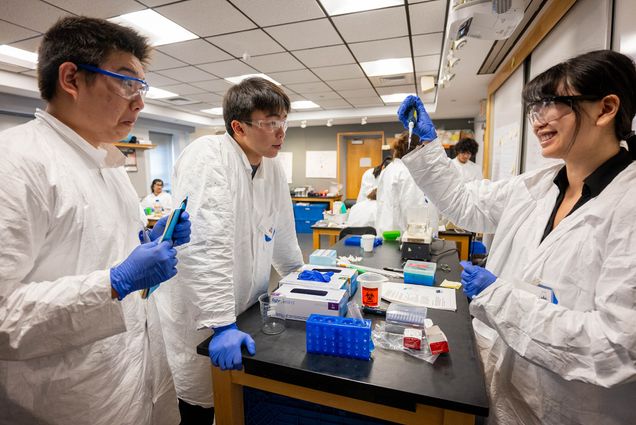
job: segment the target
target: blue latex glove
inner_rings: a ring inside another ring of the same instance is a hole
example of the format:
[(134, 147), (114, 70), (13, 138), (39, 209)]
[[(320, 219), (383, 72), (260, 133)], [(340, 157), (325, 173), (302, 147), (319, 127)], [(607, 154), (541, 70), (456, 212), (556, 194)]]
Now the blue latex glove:
[(175, 276), (177, 272), (176, 267), (177, 262), (176, 255), (176, 251), (172, 246), (172, 242), (168, 241), (161, 242), (163, 243), (152, 242), (137, 246), (128, 257), (128, 258), (121, 263), (110, 270), (110, 278), (113, 289), (117, 292), (119, 301), (127, 295), (132, 292), (157, 285)]
[(410, 95), (403, 101), (398, 110), (397, 116), (407, 130), (408, 129), (409, 113), (415, 107), (417, 114), (417, 120), (413, 129), (413, 133), (419, 136), (422, 141), (430, 141), (437, 138), (436, 130), (419, 97)]
[(298, 275), (298, 279), (301, 280), (321, 282), (330, 282), (331, 277), (333, 276), (334, 272), (321, 272), (314, 270), (304, 270)]
[(493, 283), (497, 278), (496, 276), (486, 269), (482, 267), (472, 265), (472, 263), (468, 261), (462, 261), (460, 263), (464, 269), (461, 275), (461, 282), (463, 286), (463, 290), (466, 295), (472, 299)]
[[(191, 227), (191, 223), (189, 219), (189, 215), (187, 211), (183, 211), (181, 214), (172, 234), (172, 241), (174, 242), (174, 246), (178, 246), (190, 242)], [(152, 229), (149, 236), (151, 241), (157, 240), (164, 232), (169, 215), (166, 215), (157, 221), (155, 225)]]
[(221, 327), (214, 328), (214, 334), (209, 344), (208, 350), (213, 365), (223, 370), (242, 370), (242, 359), (241, 346), (245, 345), (250, 355), (256, 354), (255, 343), (250, 335), (239, 330), (235, 322), (233, 324)]

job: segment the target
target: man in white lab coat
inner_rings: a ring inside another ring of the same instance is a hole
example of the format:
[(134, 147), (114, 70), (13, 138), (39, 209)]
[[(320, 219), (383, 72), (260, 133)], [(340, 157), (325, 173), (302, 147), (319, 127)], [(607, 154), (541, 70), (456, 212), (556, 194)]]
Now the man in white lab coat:
[(463, 138), (457, 142), (454, 148), (456, 156), (452, 161), (453, 165), (455, 165), (460, 172), (464, 182), (483, 179), (483, 175), (480, 167), (471, 160), (471, 159), (475, 157), (478, 151), (478, 144), (473, 138)]
[(290, 102), (286, 94), (275, 84), (260, 78), (249, 78), (229, 89), (224, 98), (223, 111), (227, 133), (221, 136), (205, 136), (196, 140), (185, 149), (175, 164), (173, 183), (176, 199), (189, 195), (188, 207), (193, 223), (192, 243), (179, 253), (180, 267), (177, 285), (164, 285), (157, 292), (170, 365), (174, 375), (183, 421), (188, 424), (209, 423), (213, 415), (212, 385), (210, 373), (210, 359), (197, 355), (195, 346), (214, 333), (209, 348), (212, 364), (224, 370), (242, 368), (241, 346), (245, 346), (251, 355), (256, 349), (253, 338), (236, 327), (236, 317), (256, 302), (259, 295), (267, 292), (272, 264), (282, 276), (302, 266), (303, 260), (295, 232), (291, 198), (283, 169), (275, 158), (283, 145)]
[[(147, 89), (143, 70), (150, 51), (147, 40), (131, 30), (98, 18), (68, 17), (57, 22), (44, 36), (39, 49), (38, 80), (42, 98), (48, 102), (46, 111), (37, 110), (34, 121), (0, 132), (0, 182), (0, 227), (4, 232), (0, 248), (0, 425), (69, 424), (157, 424), (176, 425), (179, 421), (175, 392), (167, 362), (158, 314), (152, 299), (143, 300), (137, 291), (163, 282), (176, 274), (176, 251), (170, 242), (157, 243), (157, 233), (150, 233), (151, 242), (140, 245), (138, 233), (142, 228), (137, 197), (123, 166), (125, 157), (111, 144), (128, 135), (144, 104), (142, 96)], [(189, 241), (189, 223), (185, 218), (176, 231), (175, 245)], [(157, 223), (158, 232), (166, 221)]]

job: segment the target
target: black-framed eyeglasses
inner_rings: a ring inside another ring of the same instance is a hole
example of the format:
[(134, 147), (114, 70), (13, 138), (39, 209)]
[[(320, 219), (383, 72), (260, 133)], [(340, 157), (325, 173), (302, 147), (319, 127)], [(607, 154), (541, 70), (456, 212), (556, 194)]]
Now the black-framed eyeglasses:
[(557, 120), (573, 111), (573, 106), (575, 102), (582, 101), (593, 101), (600, 100), (601, 97), (593, 95), (575, 95), (571, 96), (555, 96), (547, 97), (538, 101), (530, 102), (526, 106), (526, 114), (531, 125), (536, 123), (545, 124), (549, 122)]
[(285, 133), (288, 127), (288, 123), (287, 120), (255, 120), (253, 121), (243, 121), (249, 125), (254, 125), (260, 128), (269, 133), (273, 133), (278, 130), (282, 128)]
[(117, 73), (86, 64), (77, 64), (78, 68), (91, 72), (98, 73), (118, 80), (122, 89), (122, 92), (117, 94), (126, 99), (130, 100), (138, 95), (144, 98), (150, 87), (145, 80), (130, 76)]

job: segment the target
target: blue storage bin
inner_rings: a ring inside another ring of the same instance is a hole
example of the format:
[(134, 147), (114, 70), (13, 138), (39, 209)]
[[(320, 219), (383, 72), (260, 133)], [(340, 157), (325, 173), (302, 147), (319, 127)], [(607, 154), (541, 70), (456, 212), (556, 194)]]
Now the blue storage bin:
[(316, 221), (306, 220), (295, 220), (295, 227), (296, 233), (312, 233), (313, 231), (311, 227), (312, 226), (314, 225)]
[(329, 205), (328, 203), (312, 203), (310, 204), (294, 204), (294, 212), (295, 220), (304, 220), (317, 221), (323, 219), (323, 211), (327, 209)]
[(374, 347), (371, 336), (371, 321), (367, 319), (359, 320), (351, 318), (327, 316), (315, 314), (311, 314), (306, 323), (306, 352), (311, 353), (322, 354), (360, 359), (369, 360)]

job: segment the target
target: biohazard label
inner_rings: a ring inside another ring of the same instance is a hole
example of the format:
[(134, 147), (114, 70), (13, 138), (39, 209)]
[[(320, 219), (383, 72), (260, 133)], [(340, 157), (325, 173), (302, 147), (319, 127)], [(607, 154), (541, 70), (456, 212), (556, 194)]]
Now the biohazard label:
[(363, 305), (370, 307), (377, 307), (379, 304), (379, 288), (370, 288), (362, 287), (362, 299)]

